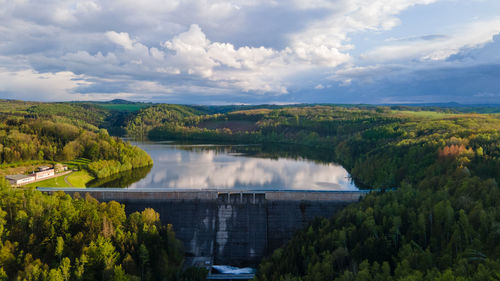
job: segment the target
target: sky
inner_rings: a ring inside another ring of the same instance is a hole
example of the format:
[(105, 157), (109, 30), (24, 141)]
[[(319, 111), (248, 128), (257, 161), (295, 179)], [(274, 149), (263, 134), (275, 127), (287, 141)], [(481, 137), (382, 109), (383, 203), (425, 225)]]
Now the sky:
[(490, 0), (235, 0), (231, 1), (211, 0), (0, 0), (0, 98), (45, 101), (71, 101), (125, 99), (133, 101), (202, 104), (372, 103), (376, 104), (456, 102), (470, 104), (500, 104), (500, 0)]

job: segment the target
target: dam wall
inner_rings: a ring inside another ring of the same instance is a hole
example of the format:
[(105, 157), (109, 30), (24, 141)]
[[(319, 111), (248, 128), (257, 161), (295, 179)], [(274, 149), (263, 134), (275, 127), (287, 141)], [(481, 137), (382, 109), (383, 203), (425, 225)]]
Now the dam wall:
[(331, 217), (334, 213), (367, 194), (367, 191), (283, 191), (201, 190), (141, 189), (105, 188), (72, 189), (39, 188), (41, 192), (51, 193), (61, 190), (73, 196), (78, 193), (82, 196), (87, 193), (101, 202), (114, 200), (124, 204), (127, 214), (153, 207), (159, 213), (162, 223), (173, 225), (176, 237), (183, 242), (187, 263), (197, 266), (206, 266), (214, 264), (223, 264), (237, 266), (255, 266), (264, 257), (288, 241), (296, 231), (305, 227), (316, 217)]

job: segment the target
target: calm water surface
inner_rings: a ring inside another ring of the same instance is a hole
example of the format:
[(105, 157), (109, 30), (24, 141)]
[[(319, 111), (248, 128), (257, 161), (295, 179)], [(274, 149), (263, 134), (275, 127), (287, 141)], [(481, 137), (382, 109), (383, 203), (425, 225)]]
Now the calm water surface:
[(177, 144), (166, 142), (140, 142), (134, 141), (133, 144), (137, 145), (150, 154), (154, 161), (153, 167), (145, 170), (135, 171), (131, 174), (112, 179), (108, 182), (99, 182), (97, 186), (127, 186), (131, 188), (157, 188), (202, 189), (290, 189), (313, 190), (357, 190), (348, 173), (342, 166), (328, 162), (328, 158), (322, 153), (310, 157), (323, 159), (314, 161), (306, 158), (312, 152), (305, 150), (301, 152), (295, 148), (290, 148), (249, 145), (211, 145), (189, 144)]

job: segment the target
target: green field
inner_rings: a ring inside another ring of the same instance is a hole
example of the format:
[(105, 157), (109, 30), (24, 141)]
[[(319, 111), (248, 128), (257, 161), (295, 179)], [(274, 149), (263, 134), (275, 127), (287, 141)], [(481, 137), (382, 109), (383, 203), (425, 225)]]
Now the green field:
[(112, 111), (132, 112), (134, 112), (138, 111), (143, 108), (149, 107), (152, 105), (150, 104), (136, 103), (138, 104), (95, 104), (98, 106), (105, 109)]
[(84, 158), (78, 158), (73, 160), (64, 162), (68, 167), (69, 169), (76, 170), (80, 170), (86, 167), (91, 161), (91, 160)]
[(85, 170), (80, 171), (74, 172), (69, 175), (67, 179), (72, 185), (74, 187), (85, 187), (87, 183), (93, 179), (95, 179)]
[(65, 182), (64, 179), (67, 176), (65, 175), (63, 176), (61, 176), (53, 178), (38, 182), (36, 182), (29, 184), (25, 185), (25, 187), (70, 187), (70, 185)]

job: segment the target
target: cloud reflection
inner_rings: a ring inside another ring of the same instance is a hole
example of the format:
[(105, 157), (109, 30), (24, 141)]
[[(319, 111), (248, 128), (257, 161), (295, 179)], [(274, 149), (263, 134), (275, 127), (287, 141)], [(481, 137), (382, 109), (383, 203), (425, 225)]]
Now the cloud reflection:
[(348, 172), (341, 166), (330, 163), (322, 164), (302, 159), (279, 158), (275, 159), (250, 157), (232, 153), (216, 151), (208, 147), (185, 150), (190, 146), (181, 146), (145, 143), (136, 143), (150, 154), (155, 162), (151, 171), (146, 177), (130, 186), (132, 188), (159, 187), (190, 189), (210, 188), (225, 189), (235, 188), (248, 189), (289, 189), (312, 190), (353, 190), (357, 189), (350, 179)]

